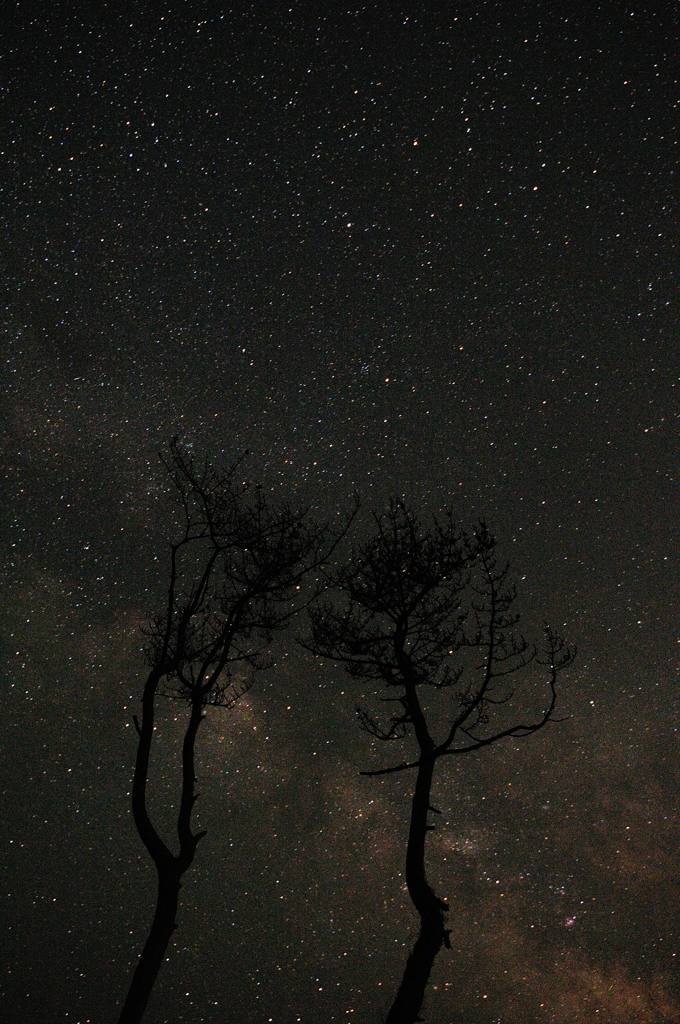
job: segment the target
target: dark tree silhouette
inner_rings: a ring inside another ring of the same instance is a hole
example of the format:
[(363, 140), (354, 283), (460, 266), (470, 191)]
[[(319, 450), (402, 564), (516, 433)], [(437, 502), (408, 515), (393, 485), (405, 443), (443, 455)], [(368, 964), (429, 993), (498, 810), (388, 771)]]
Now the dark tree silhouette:
[[(208, 705), (230, 707), (248, 687), (255, 673), (268, 666), (268, 649), (273, 633), (286, 625), (299, 608), (302, 582), (306, 573), (326, 558), (337, 540), (313, 524), (307, 511), (294, 511), (288, 504), (271, 502), (260, 488), (248, 488), (236, 482), (236, 465), (222, 473), (207, 462), (199, 467), (175, 439), (163, 460), (179, 501), (182, 525), (179, 537), (171, 546), (168, 590), (165, 605), (146, 630), (149, 673), (143, 689), (141, 722), (135, 715), (138, 743), (131, 804), (137, 830), (156, 867), (158, 878), (157, 902), (153, 921), (118, 1022), (132, 1024), (141, 1021), (175, 925), (181, 880), (194, 858), (197, 845), (206, 832), (193, 832), (190, 818), (196, 800), (194, 758), (196, 736)], [(147, 804), (147, 784), (157, 696), (174, 698), (188, 705), (189, 714), (182, 746), (181, 795), (177, 820), (178, 854), (172, 852), (151, 821)]]
[[(508, 583), (508, 567), (499, 567), (494, 555), (495, 541), (483, 521), (469, 537), (458, 528), (450, 512), (426, 528), (402, 502), (395, 500), (384, 514), (374, 514), (374, 536), (352, 552), (347, 562), (325, 575), (332, 591), (310, 607), (311, 634), (302, 644), (315, 654), (342, 663), (353, 677), (383, 683), (388, 693), (382, 699), (398, 706), (385, 725), (361, 708), (357, 708), (360, 724), (371, 736), (387, 742), (414, 734), (417, 748), (415, 758), (361, 774), (373, 776), (411, 770), (416, 771), (406, 858), (406, 881), (410, 896), (420, 918), (420, 929), (386, 1024), (414, 1024), (419, 1015), (433, 963), (441, 947), (451, 948), (446, 920), (449, 907), (431, 889), (425, 873), (425, 847), (429, 813), (439, 813), (431, 804), (431, 789), (436, 762), (441, 758), (469, 753), (508, 737), (527, 737), (545, 726), (555, 712), (557, 675), (572, 662), (575, 652), (547, 627), (540, 653), (514, 630), (519, 617), (513, 610), (516, 589)], [(514, 703), (513, 677), (534, 662), (541, 667), (544, 680), (538, 696), (540, 710), (525, 723), (508, 719)]]

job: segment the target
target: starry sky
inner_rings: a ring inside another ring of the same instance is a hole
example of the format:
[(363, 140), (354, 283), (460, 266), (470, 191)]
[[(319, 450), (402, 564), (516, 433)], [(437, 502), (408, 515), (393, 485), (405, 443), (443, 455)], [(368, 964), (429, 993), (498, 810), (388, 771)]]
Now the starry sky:
[[(156, 879), (128, 812), (137, 704), (144, 673), (139, 627), (163, 597), (169, 539), (177, 519), (156, 454), (175, 433), (223, 466), (248, 449), (243, 474), (333, 523), (358, 489), (368, 510), (399, 494), (426, 514), (451, 504), (465, 525), (485, 515), (515, 573), (528, 636), (547, 618), (580, 649), (560, 693), (563, 721), (524, 743), (510, 742), (440, 767), (435, 791), (442, 822), (429, 841), (431, 878), (451, 904), (452, 951), (439, 954), (425, 1008), (426, 1018), (446, 1024), (514, 1022), (645, 1024), (680, 1020), (678, 673), (680, 669), (678, 458), (680, 359), (677, 277), (680, 16), (671, 4), (506, 2), (216, 4), (55, 3), (6, 3), (0, 16), (1, 525), (0, 920), (3, 953), (0, 1016), (43, 1024), (113, 1021), (150, 922)], [(215, 1024), (378, 1023), (390, 1005), (417, 925), (402, 878), (410, 780), (359, 776), (388, 755), (355, 727), (356, 685), (333, 666), (321, 664), (287, 641), (274, 668), (232, 711), (211, 710), (199, 736), (197, 823), (209, 830), (183, 888), (179, 924), (147, 1020)], [(151, 791), (158, 818), (170, 828), (181, 711), (162, 706)]]

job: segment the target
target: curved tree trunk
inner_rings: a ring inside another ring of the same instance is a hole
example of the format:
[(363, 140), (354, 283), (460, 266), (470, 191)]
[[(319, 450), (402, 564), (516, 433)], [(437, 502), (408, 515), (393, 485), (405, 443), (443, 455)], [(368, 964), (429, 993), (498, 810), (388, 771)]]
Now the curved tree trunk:
[(145, 1011), (171, 937), (176, 927), (176, 916), (181, 885), (180, 874), (174, 866), (168, 871), (159, 872), (158, 897), (151, 929), (133, 976), (128, 994), (120, 1015), (118, 1024), (139, 1024)]
[(160, 838), (149, 818), (146, 802), (146, 792), (149, 758), (154, 726), (154, 702), (158, 676), (152, 672), (147, 682), (143, 699), (143, 715), (141, 727), (135, 718), (139, 739), (133, 789), (133, 814), (138, 831), (156, 866), (158, 877), (157, 903), (151, 928), (134, 974), (117, 1024), (140, 1024), (165, 955), (169, 941), (175, 929), (181, 878), (193, 862), (197, 844), (206, 832), (193, 833), (191, 829), (191, 812), (197, 796), (195, 790), (194, 750), (197, 733), (203, 718), (202, 692), (197, 689), (193, 696), (190, 717), (184, 737), (182, 755), (182, 790), (177, 824), (180, 852), (176, 857)]
[(427, 823), (435, 758), (429, 758), (420, 763), (413, 800), (406, 863), (406, 878), (409, 894), (419, 914), (421, 923), (419, 936), (408, 958), (402, 981), (393, 1004), (386, 1019), (386, 1024), (413, 1024), (420, 1019), (419, 1013), (434, 961), (443, 944), (449, 948), (449, 932), (445, 927), (445, 915), (448, 910), (448, 905), (437, 897), (427, 882), (424, 861), (426, 834), (432, 827)]

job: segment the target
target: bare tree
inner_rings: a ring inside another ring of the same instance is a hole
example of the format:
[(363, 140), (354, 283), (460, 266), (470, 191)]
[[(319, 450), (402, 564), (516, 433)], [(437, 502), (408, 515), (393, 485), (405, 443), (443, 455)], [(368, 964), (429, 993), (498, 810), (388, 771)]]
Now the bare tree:
[[(430, 888), (425, 871), (425, 844), (430, 825), (431, 791), (435, 765), (442, 758), (470, 753), (507, 737), (520, 738), (536, 733), (554, 716), (557, 677), (572, 661), (576, 652), (546, 626), (540, 652), (514, 630), (519, 617), (513, 610), (516, 589), (508, 583), (508, 567), (499, 567), (494, 555), (495, 541), (483, 522), (468, 536), (458, 528), (450, 511), (425, 529), (416, 515), (398, 500), (383, 514), (374, 514), (375, 533), (369, 541), (353, 550), (347, 562), (326, 574), (332, 593), (310, 607), (311, 634), (302, 644), (316, 654), (341, 663), (355, 678), (382, 683), (388, 692), (382, 699), (398, 706), (387, 722), (382, 722), (358, 706), (359, 725), (377, 740), (393, 741), (415, 736), (416, 756), (384, 768), (362, 772), (370, 776), (413, 770), (416, 774), (406, 856), (406, 880), (409, 894), (420, 918), (420, 933), (410, 954), (398, 992), (387, 1017), (387, 1024), (412, 1024), (418, 1019), (434, 960), (442, 946), (450, 949), (450, 929), (446, 927), (447, 904)], [(514, 698), (513, 679), (533, 662), (539, 666), (543, 678), (538, 698), (539, 709), (525, 723), (508, 717), (519, 701)]]
[[(307, 511), (294, 511), (288, 504), (271, 502), (260, 488), (248, 488), (236, 482), (236, 465), (223, 473), (207, 462), (199, 467), (175, 438), (164, 462), (179, 501), (182, 525), (180, 535), (171, 547), (168, 590), (164, 608), (153, 618), (146, 632), (149, 673), (143, 689), (141, 721), (135, 716), (138, 742), (132, 794), (133, 817), (139, 834), (158, 871), (158, 895), (153, 921), (119, 1018), (119, 1024), (135, 1024), (142, 1019), (170, 939), (175, 929), (181, 880), (194, 858), (197, 845), (205, 833), (191, 830), (192, 809), (197, 798), (194, 753), (197, 734), (208, 705), (230, 707), (249, 686), (255, 673), (268, 666), (268, 651), (273, 632), (284, 627), (299, 608), (303, 576), (322, 562), (335, 545), (328, 533), (313, 524)], [(178, 854), (173, 853), (151, 821), (147, 801), (147, 786), (157, 696), (171, 697), (187, 705), (189, 714), (182, 745), (181, 795), (177, 819)]]

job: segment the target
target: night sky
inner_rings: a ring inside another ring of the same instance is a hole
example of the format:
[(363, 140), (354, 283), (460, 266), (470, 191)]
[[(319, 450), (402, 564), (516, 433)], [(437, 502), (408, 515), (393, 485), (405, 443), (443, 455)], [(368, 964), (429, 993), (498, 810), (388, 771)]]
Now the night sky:
[[(514, 572), (527, 636), (536, 635), (544, 618), (580, 648), (577, 662), (561, 681), (560, 724), (462, 759), (439, 762), (436, 791), (442, 826), (429, 837), (430, 878), (451, 904), (452, 950), (438, 956), (423, 1014), (439, 1024), (680, 1021), (679, 477), (680, 345), (677, 262), (680, 95), (680, 16), (672, 5), (562, 2), (244, 4), (227, 7), (180, 0), (175, 4), (6, 3), (0, 16), (0, 152), (2, 543), (0, 1018), (43, 1024), (114, 1021), (153, 914), (156, 873), (135, 831), (128, 805), (144, 667), (140, 626), (163, 599), (169, 539), (177, 520), (157, 454), (175, 433), (223, 466), (248, 449), (243, 475), (336, 523), (357, 489), (367, 510), (401, 494), (425, 515), (451, 504), (464, 525), (486, 516)], [(199, 735), (197, 824), (210, 830), (184, 883), (177, 931), (148, 1011), (148, 1022), (230, 1024), (379, 1023), (394, 995), (417, 924), (403, 880), (410, 778), (359, 776), (394, 755), (358, 730), (353, 706), (365, 691), (337, 668), (306, 655), (289, 637), (270, 670), (232, 711), (211, 709)], [(170, 828), (181, 710), (161, 704), (151, 804)]]

